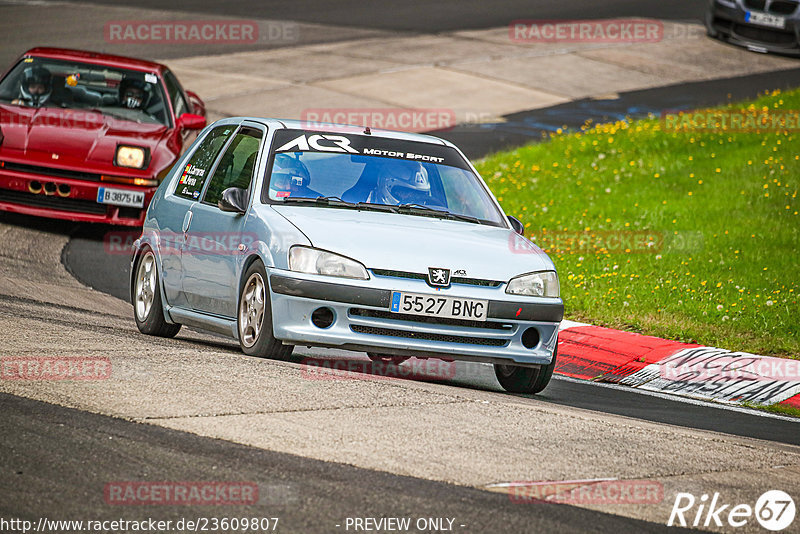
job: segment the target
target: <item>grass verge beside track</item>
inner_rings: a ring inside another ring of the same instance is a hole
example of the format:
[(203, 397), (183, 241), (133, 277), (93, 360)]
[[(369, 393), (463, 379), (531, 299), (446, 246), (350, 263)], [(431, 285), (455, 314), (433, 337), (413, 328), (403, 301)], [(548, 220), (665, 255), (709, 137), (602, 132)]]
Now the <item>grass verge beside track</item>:
[[(526, 235), (548, 252), (558, 268), (567, 318), (671, 339), (769, 355), (800, 358), (799, 297), (800, 285), (800, 204), (796, 198), (800, 184), (800, 129), (796, 121), (800, 108), (800, 90), (768, 93), (756, 100), (703, 111), (704, 115), (674, 116), (587, 126), (580, 132), (556, 134), (549, 141), (490, 156), (475, 163), (506, 211), (526, 223)], [(709, 115), (743, 119), (742, 127), (696, 128)], [(772, 120), (776, 117), (788, 121), (762, 128), (750, 120)]]

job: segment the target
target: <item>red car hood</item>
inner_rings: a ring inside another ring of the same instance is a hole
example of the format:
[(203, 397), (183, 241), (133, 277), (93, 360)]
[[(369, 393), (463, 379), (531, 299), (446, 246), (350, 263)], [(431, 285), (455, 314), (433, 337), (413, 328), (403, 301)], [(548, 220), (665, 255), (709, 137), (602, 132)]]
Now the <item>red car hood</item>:
[(60, 167), (94, 168), (100, 171), (114, 168), (113, 161), (118, 143), (129, 144), (149, 148), (151, 153), (155, 152), (158, 145), (166, 136), (168, 129), (165, 125), (143, 124), (119, 119), (88, 110), (53, 108), (26, 108), (10, 105), (0, 105), (0, 129), (3, 137), (0, 146), (0, 154), (8, 158), (16, 157), (47, 164), (56, 164)]

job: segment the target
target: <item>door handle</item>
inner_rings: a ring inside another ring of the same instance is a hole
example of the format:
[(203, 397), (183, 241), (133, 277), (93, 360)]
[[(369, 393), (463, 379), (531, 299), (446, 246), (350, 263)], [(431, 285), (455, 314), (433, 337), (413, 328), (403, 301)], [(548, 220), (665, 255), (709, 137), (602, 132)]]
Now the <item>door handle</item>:
[(186, 214), (183, 223), (182, 227), (182, 231), (185, 235), (186, 234), (190, 226), (193, 215), (193, 213), (190, 209)]

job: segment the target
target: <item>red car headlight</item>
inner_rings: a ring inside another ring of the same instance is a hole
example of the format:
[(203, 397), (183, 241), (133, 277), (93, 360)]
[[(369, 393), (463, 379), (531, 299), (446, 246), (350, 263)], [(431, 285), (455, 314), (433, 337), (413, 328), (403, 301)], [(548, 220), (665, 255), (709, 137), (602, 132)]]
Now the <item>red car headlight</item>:
[(146, 167), (148, 163), (148, 153), (147, 149), (140, 147), (124, 145), (118, 145), (117, 148), (114, 162), (116, 166), (142, 169)]

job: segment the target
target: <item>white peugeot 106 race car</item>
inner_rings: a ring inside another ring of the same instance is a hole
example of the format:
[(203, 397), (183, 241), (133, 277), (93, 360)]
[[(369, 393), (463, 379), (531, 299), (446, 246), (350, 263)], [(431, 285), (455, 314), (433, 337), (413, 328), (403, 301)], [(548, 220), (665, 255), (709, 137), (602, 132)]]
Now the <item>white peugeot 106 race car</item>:
[(564, 313), (555, 266), (545, 253), (522, 236), (523, 224), (506, 215), (470, 162), (454, 145), (435, 137), (354, 127), (241, 117), (221, 120), (207, 127), (159, 187), (148, 209), (141, 238), (134, 243), (130, 287), (138, 328), (147, 335), (174, 336), (183, 324), (233, 336), (246, 354), (286, 359), (296, 344), (365, 351), (374, 359), (438, 358), (492, 363), (501, 386), (512, 392), (537, 393), (547, 386), (555, 366), (558, 328)]

